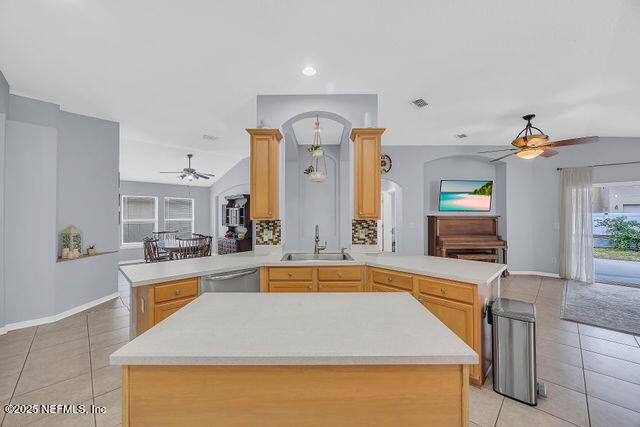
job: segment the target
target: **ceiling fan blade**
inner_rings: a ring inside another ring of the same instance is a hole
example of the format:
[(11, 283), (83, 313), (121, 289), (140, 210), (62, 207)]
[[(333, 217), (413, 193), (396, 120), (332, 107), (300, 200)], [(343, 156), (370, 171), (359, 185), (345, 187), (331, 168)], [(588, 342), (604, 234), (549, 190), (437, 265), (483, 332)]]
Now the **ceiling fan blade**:
[(559, 154), (559, 152), (555, 150), (547, 148), (546, 148), (540, 156), (542, 157), (546, 157), (546, 158), (555, 156), (555, 155)]
[(205, 175), (211, 177), (216, 177), (214, 176), (216, 175), (207, 173), (203, 173), (200, 175)]
[(548, 147), (557, 147), (575, 145), (589, 143), (594, 143), (598, 141), (600, 137), (594, 136), (589, 136), (591, 137), (586, 137), (570, 139), (549, 142), (543, 146)]
[(516, 154), (517, 153), (510, 153), (508, 154), (503, 156), (492, 160), (489, 162), (495, 162), (501, 160), (505, 158)]
[(165, 173), (176, 174), (180, 174), (184, 172), (180, 171), (172, 172), (166, 171), (162, 171), (158, 173)]
[(196, 172), (195, 171), (194, 176), (197, 178), (210, 179), (209, 177), (203, 174)]
[(513, 149), (507, 149), (491, 150), (478, 152), (479, 154), (482, 153), (492, 153), (496, 152), (511, 151), (516, 151), (519, 149), (515, 148), (511, 148)]

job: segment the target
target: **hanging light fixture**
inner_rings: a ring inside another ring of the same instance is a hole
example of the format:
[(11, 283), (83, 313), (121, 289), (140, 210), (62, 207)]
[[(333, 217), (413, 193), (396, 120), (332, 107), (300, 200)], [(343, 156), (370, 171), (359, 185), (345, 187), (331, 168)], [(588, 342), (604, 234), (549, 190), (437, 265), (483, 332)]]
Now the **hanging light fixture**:
[(520, 151), (516, 153), (516, 156), (523, 159), (532, 159), (539, 156), (540, 155), (545, 152), (545, 148), (541, 147), (537, 148), (533, 147), (534, 148), (525, 148)]
[[(535, 118), (535, 114), (529, 114), (522, 117), (527, 121), (527, 125), (525, 127), (516, 137), (512, 142), (512, 145), (516, 147), (537, 147), (548, 142), (549, 136), (545, 134), (538, 128), (531, 124), (531, 120)], [(531, 157), (517, 156), (524, 158), (531, 158), (536, 157), (542, 152), (536, 154)]]
[(319, 118), (317, 115), (314, 127), (314, 139), (312, 144), (308, 149), (311, 155), (311, 163), (304, 172), (304, 173), (308, 175), (311, 181), (320, 183), (325, 181), (327, 177), (327, 173), (326, 160), (320, 134), (321, 132), (320, 127)]

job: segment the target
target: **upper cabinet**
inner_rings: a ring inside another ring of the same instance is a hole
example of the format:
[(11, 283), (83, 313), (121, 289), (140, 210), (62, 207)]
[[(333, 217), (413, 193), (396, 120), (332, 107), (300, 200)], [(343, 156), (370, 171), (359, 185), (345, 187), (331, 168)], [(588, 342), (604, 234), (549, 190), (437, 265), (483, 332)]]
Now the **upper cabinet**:
[(350, 137), (354, 144), (354, 219), (361, 220), (375, 220), (380, 219), (381, 215), (380, 211), (381, 205), (380, 197), (381, 189), (381, 170), (380, 166), (381, 152), (381, 136), (385, 129), (383, 128), (353, 128)]
[(282, 138), (281, 132), (277, 129), (246, 129), (251, 136), (251, 145), (250, 149), (251, 159), (250, 193), (251, 195), (251, 219), (256, 220), (272, 220), (279, 219), (278, 183), (279, 167), (279, 143)]

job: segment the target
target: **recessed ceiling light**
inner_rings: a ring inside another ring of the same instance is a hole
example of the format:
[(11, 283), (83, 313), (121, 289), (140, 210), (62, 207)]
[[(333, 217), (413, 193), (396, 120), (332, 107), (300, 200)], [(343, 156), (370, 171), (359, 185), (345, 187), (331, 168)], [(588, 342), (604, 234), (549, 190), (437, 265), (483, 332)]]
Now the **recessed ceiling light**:
[(415, 107), (419, 108), (423, 108), (429, 105), (428, 104), (423, 98), (419, 98), (411, 101), (411, 102)]
[(302, 74), (303, 74), (308, 77), (312, 77), (313, 76), (317, 73), (317, 69), (311, 66), (307, 66), (302, 69)]

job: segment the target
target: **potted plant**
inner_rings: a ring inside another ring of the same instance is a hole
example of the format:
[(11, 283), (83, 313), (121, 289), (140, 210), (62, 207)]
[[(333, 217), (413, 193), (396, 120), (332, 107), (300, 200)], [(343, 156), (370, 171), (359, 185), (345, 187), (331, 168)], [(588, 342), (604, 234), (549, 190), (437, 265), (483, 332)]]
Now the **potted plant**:
[(311, 175), (314, 171), (314, 167), (311, 165), (310, 165), (302, 172), (306, 175)]
[(307, 150), (311, 153), (312, 157), (320, 157), (324, 155), (324, 151), (321, 145), (317, 144), (312, 144)]
[(96, 254), (95, 246), (97, 246), (94, 244), (92, 245), (90, 245), (87, 249), (87, 255), (92, 256)]

